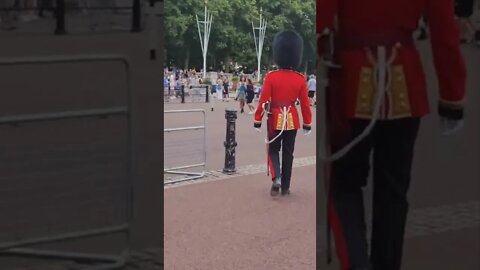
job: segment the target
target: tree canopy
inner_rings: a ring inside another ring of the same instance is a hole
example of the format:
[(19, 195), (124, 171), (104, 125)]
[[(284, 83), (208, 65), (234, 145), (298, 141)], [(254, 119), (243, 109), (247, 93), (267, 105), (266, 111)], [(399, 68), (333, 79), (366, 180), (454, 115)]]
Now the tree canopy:
[[(313, 70), (316, 56), (315, 35), (315, 0), (208, 0), (208, 9), (213, 15), (207, 58), (207, 70), (220, 70), (231, 71), (234, 63), (252, 70), (256, 70), (257, 61), (253, 36), (252, 22), (258, 27), (260, 9), (262, 9), (262, 16), (268, 21), (262, 56), (262, 66), (268, 66), (272, 65), (271, 56), (271, 45), (275, 34), (280, 30), (291, 29), (296, 31), (304, 38), (304, 57), (301, 68), (302, 72), (308, 67), (309, 73)], [(203, 60), (195, 14), (200, 20), (204, 20), (204, 0), (184, 0), (180, 1), (168, 0), (165, 3), (165, 17), (166, 63), (170, 66), (177, 66), (183, 68), (195, 68), (199, 69), (203, 67)]]

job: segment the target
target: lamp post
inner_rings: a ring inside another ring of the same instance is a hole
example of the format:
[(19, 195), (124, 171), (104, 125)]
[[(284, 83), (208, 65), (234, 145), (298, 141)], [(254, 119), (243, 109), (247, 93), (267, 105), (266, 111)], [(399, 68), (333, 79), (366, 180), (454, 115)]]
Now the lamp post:
[[(263, 48), (266, 29), (267, 25), (267, 21), (262, 17), (262, 9), (260, 9), (259, 27), (255, 27), (253, 21), (252, 22), (252, 26), (253, 32), (256, 51), (257, 57), (257, 81), (260, 81), (260, 72), (261, 74), (260, 68), (262, 52)], [(258, 36), (258, 43), (257, 40), (256, 31), (257, 29), (259, 33)]]
[[(200, 21), (197, 15), (196, 16), (197, 25), (198, 29), (201, 46), (203, 57), (203, 77), (205, 80), (206, 76), (206, 59), (207, 55), (209, 38), (210, 34), (211, 26), (213, 19), (213, 15), (207, 11), (207, 0), (205, 0), (204, 19), (203, 21)], [(203, 37), (202, 35), (201, 26), (200, 28), (201, 23), (203, 26)]]

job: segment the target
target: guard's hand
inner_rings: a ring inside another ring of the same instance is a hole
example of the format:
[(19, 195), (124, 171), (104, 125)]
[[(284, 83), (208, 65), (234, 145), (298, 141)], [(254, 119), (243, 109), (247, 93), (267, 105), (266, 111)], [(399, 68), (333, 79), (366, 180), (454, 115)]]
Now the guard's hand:
[(309, 130), (303, 129), (303, 133), (306, 137), (307, 136), (311, 134), (311, 130)]
[(261, 129), (259, 128), (255, 128), (255, 130), (259, 133), (261, 133)]
[(442, 135), (446, 136), (454, 134), (464, 127), (464, 120), (458, 120), (450, 119), (445, 117), (441, 117), (440, 120), (440, 126), (442, 134)]

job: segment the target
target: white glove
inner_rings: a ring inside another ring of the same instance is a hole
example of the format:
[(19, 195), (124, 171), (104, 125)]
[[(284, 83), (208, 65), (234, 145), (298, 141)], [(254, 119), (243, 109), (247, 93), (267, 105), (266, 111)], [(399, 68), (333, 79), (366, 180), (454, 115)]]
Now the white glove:
[(303, 129), (303, 133), (306, 137), (307, 136), (311, 134), (311, 130), (309, 130)]
[(261, 128), (255, 128), (255, 130), (259, 133), (261, 133)]
[(442, 117), (440, 120), (440, 123), (442, 135), (446, 136), (451, 135), (457, 132), (464, 127), (464, 120), (454, 120)]

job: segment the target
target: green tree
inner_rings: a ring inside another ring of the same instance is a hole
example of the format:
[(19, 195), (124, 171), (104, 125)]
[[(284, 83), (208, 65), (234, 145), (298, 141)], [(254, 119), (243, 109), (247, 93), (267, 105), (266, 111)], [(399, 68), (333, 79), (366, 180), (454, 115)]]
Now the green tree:
[[(207, 68), (211, 67), (215, 70), (229, 67), (232, 62), (252, 69), (256, 69), (256, 55), (252, 27), (252, 22), (258, 26), (259, 11), (262, 7), (264, 17), (268, 22), (262, 58), (262, 66), (268, 66), (272, 65), (271, 54), (271, 47), (274, 35), (279, 31), (285, 29), (292, 29), (296, 31), (303, 37), (305, 42), (304, 51), (304, 60), (300, 69), (304, 70), (307, 63), (310, 70), (314, 68), (315, 52), (315, 0), (279, 0), (275, 1), (267, 0), (209, 0), (208, 9), (213, 14), (213, 18), (207, 58)], [(176, 1), (170, 0), (165, 2), (165, 28), (167, 59), (167, 63), (185, 68), (192, 67), (202, 67), (203, 61), (196, 21), (195, 14), (202, 20), (204, 16), (204, 1), (198, 0), (190, 0)]]

